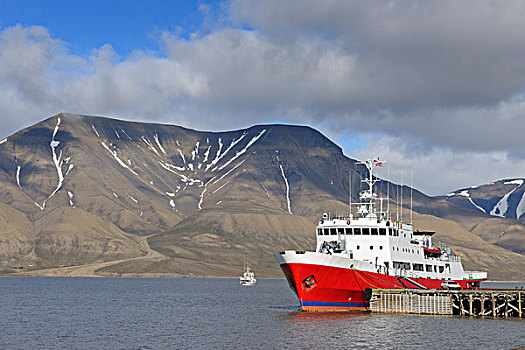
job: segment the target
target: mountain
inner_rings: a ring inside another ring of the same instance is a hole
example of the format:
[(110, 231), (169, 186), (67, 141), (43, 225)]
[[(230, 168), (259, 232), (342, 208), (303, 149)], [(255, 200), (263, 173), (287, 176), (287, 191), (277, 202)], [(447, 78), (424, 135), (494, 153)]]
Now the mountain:
[[(70, 275), (212, 276), (238, 276), (245, 256), (259, 277), (282, 277), (271, 253), (286, 249), (312, 249), (315, 245), (314, 225), (323, 212), (346, 214), (348, 210), (349, 174), (354, 200), (361, 187), (361, 179), (367, 175), (365, 168), (343, 154), (342, 149), (311, 127), (282, 125), (258, 125), (247, 129), (225, 132), (203, 132), (170, 125), (138, 123), (99, 117), (59, 114), (18, 132), (0, 142), (0, 215), (4, 224), (0, 229), (0, 269), (9, 274), (14, 266), (25, 266), (23, 274)], [(413, 190), (415, 227), (437, 229), (437, 238), (448, 243), (463, 256), (466, 269), (488, 269), (492, 278), (525, 278), (525, 256), (519, 252), (525, 244), (525, 227), (512, 219), (493, 217), (442, 198), (432, 198)], [(519, 243), (512, 247), (504, 247), (490, 240), (494, 231), (515, 231)], [(407, 196), (409, 188), (382, 181), (378, 190), (384, 195), (403, 191)], [(403, 208), (404, 215), (409, 215), (409, 208)]]
[[(517, 179), (506, 179), (493, 182), (489, 184), (460, 189), (440, 198), (445, 200), (450, 203), (477, 211), (487, 217), (494, 218), (493, 222), (499, 222), (495, 218), (505, 218), (510, 219), (518, 223), (525, 224), (525, 179), (519, 178)], [(521, 225), (511, 226), (506, 228), (495, 226), (490, 235), (486, 235), (486, 239), (492, 243), (518, 252), (525, 253), (525, 248), (523, 245), (523, 236), (520, 232)]]
[(493, 216), (509, 218), (517, 220), (525, 225), (525, 194), (525, 179), (521, 178), (519, 179), (510, 179), (493, 182), (489, 184), (471, 187), (458, 190), (442, 197), (448, 201), (465, 207), (478, 210), (482, 212)]

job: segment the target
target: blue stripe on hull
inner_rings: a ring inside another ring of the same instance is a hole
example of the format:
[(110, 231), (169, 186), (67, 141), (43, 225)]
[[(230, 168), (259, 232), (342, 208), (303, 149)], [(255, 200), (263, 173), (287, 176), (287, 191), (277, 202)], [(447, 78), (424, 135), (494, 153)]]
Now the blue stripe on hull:
[(369, 307), (369, 303), (361, 302), (330, 302), (310, 301), (300, 301), (301, 306), (311, 306), (332, 307)]

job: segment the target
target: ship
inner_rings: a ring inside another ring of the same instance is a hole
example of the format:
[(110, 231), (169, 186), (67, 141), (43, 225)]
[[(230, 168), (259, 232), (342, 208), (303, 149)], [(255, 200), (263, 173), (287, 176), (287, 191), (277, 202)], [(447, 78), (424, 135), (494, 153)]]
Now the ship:
[(244, 271), (243, 276), (239, 277), (241, 286), (254, 286), (256, 282), (256, 279), (254, 274), (251, 270), (249, 266), (245, 261), (244, 264)]
[(361, 182), (368, 184), (367, 189), (359, 193), (359, 202), (353, 203), (350, 195), (348, 216), (340, 216), (332, 217), (325, 212), (315, 228), (317, 242), (315, 251), (305, 251), (289, 250), (275, 253), (274, 255), (292, 290), (298, 298), (302, 312), (369, 311), (372, 289), (440, 289), (448, 283), (457, 282), (462, 289), (479, 287), (480, 283), (487, 279), (487, 271), (464, 271), (460, 256), (453, 254), (452, 250), (442, 244), (435, 246), (432, 241), (435, 232), (414, 230), (412, 222), (404, 223), (397, 210), (396, 217), (392, 218), (389, 202), (389, 196), (378, 196), (374, 191), (374, 184), (380, 180), (373, 175), (374, 168), (384, 164), (378, 158), (356, 163), (366, 166), (369, 175)]

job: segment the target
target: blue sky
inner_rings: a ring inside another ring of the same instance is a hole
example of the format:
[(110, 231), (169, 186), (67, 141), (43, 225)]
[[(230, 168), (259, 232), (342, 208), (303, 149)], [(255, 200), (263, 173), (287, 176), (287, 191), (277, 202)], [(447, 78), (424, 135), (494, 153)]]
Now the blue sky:
[(245, 128), (257, 124), (280, 123), (312, 126), (341, 146), (345, 153), (356, 160), (377, 157), (387, 160), (392, 174), (401, 174), (404, 169), (413, 168), (415, 187), (429, 194), (444, 194), (454, 190), (503, 178), (525, 176), (525, 153), (522, 140), (525, 127), (525, 50), (525, 5), (518, 1), (467, 0), (439, 1), (400, 0), (317, 0), (139, 1), (135, 0), (51, 1), (0, 0), (0, 139), (60, 112), (107, 116), (128, 120), (173, 124), (201, 130), (219, 131)]
[[(65, 0), (0, 0), (0, 26), (4, 28), (20, 24), (24, 26), (39, 25), (47, 27), (52, 37), (59, 38), (68, 43), (68, 48), (72, 54), (87, 55), (94, 49), (109, 43), (120, 56), (126, 56), (138, 49), (145, 50), (158, 50), (158, 36), (160, 31), (165, 30), (178, 33), (182, 37), (186, 37), (191, 33), (201, 30), (205, 15), (198, 7), (205, 3), (201, 1), (163, 0), (151, 0), (147, 1), (131, 0), (91, 0), (87, 1)], [(206, 1), (205, 5), (215, 9), (219, 7), (221, 1)]]

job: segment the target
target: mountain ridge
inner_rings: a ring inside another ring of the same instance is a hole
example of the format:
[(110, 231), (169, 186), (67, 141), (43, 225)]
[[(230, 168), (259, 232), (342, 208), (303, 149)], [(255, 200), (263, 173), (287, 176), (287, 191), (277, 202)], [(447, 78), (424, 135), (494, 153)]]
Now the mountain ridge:
[[(167, 124), (150, 124), (109, 118), (59, 114), (9, 136), (0, 146), (0, 215), (5, 221), (0, 240), (0, 261), (8, 273), (13, 265), (38, 266), (37, 274), (72, 273), (74, 267), (60, 270), (62, 265), (95, 266), (92, 275), (122, 275), (231, 276), (247, 254), (261, 277), (281, 277), (270, 253), (285, 249), (311, 249), (315, 246), (314, 224), (323, 212), (346, 213), (349, 192), (348, 173), (352, 174), (352, 191), (354, 198), (360, 188), (360, 179), (367, 174), (355, 161), (345, 156), (339, 146), (311, 127), (274, 124), (257, 125), (244, 129), (222, 132), (205, 132)], [(440, 198), (431, 198), (414, 189), (414, 207), (421, 224), (436, 222), (453, 230), (456, 234), (437, 233), (464, 246), (469, 245), (457, 237), (476, 237), (476, 248), (489, 262), (491, 250), (511, 261), (508, 273), (501, 267), (488, 267), (500, 276), (517, 275), (524, 265), (523, 256), (494, 241), (490, 235), (494, 227), (514, 227), (520, 248), (524, 243), (523, 236), (525, 229), (514, 220), (499, 218), (489, 221), (472, 210)], [(387, 182), (378, 188), (383, 194), (392, 193), (401, 186)], [(471, 252), (464, 264), (475, 267), (475, 259)], [(474, 220), (478, 228), (472, 229)], [(444, 224), (453, 221), (456, 225)]]

